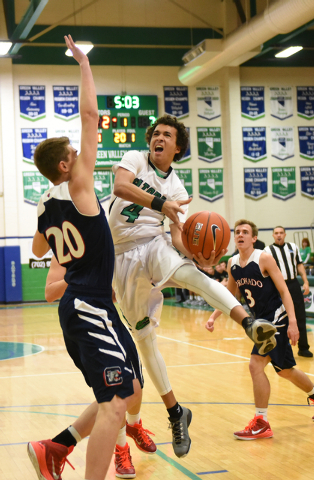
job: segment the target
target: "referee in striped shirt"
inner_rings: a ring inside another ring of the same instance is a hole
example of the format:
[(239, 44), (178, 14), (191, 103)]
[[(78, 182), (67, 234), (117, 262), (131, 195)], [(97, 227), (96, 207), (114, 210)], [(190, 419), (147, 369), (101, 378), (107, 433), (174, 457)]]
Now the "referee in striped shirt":
[(304, 266), (302, 262), (298, 246), (294, 243), (285, 243), (286, 232), (282, 226), (276, 226), (273, 231), (273, 237), (275, 241), (273, 244), (265, 248), (265, 251), (271, 254), (274, 258), (283, 275), (292, 298), (294, 305), (297, 321), (300, 337), (299, 335), (298, 348), (299, 348), (298, 355), (306, 357), (313, 357), (313, 353), (309, 349), (306, 328), (306, 317), (303, 293), (297, 278), (298, 273), (303, 281), (304, 294), (309, 294), (309, 285)]

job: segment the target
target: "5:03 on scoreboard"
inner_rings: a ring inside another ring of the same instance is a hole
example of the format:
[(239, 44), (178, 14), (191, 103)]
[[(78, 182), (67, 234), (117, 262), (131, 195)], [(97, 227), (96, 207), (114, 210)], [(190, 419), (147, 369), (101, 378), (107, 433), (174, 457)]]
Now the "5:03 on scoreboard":
[[(146, 150), (148, 149), (145, 137), (146, 128), (152, 124), (156, 120), (158, 113), (158, 101), (157, 96), (142, 95), (109, 95), (97, 95), (99, 116), (98, 135), (98, 148), (97, 159), (104, 159), (113, 160), (114, 156), (117, 160), (121, 159), (126, 150)], [(107, 163), (111, 165), (117, 162), (110, 161)], [(107, 154), (101, 154), (101, 152), (107, 152)]]

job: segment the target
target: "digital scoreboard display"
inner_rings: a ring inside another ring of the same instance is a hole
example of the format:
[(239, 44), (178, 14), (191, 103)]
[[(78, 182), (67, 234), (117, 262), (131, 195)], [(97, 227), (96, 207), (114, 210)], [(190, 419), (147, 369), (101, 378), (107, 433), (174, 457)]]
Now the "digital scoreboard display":
[(152, 124), (156, 120), (158, 113), (158, 100), (157, 96), (142, 95), (97, 95), (99, 117), (98, 132), (98, 149), (97, 154), (96, 167), (109, 167), (119, 162), (126, 151), (132, 150), (147, 151), (148, 147), (145, 138), (146, 128)]

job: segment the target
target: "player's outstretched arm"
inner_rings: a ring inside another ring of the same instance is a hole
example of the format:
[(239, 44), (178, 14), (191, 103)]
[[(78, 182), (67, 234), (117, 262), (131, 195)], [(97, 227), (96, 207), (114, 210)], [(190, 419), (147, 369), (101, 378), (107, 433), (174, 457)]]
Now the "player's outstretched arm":
[(291, 345), (296, 345), (299, 338), (299, 332), (297, 324), (293, 302), (285, 281), (281, 272), (276, 263), (274, 259), (269, 253), (263, 252), (260, 257), (260, 265), (261, 271), (263, 275), (269, 275), (273, 281), (279, 293), (289, 318), (288, 335), (291, 341)]
[(62, 297), (68, 285), (64, 280), (64, 276), (66, 272), (66, 268), (60, 265), (57, 260), (55, 256), (53, 255), (50, 266), (46, 281), (45, 292), (45, 297), (47, 302), (52, 302)]
[(72, 178), (74, 182), (79, 178), (83, 184), (86, 183), (93, 189), (93, 173), (95, 165), (97, 153), (97, 139), (98, 117), (98, 112), (96, 91), (93, 77), (88, 58), (75, 44), (71, 36), (72, 35), (64, 36), (67, 47), (72, 51), (74, 59), (79, 63), (81, 72), (80, 101), (80, 113), (82, 129), (81, 138), (81, 152), (72, 171)]
[[(226, 287), (235, 297), (236, 289), (237, 291), (237, 286), (235, 281), (231, 274), (231, 258), (230, 260), (229, 258), (227, 267), (228, 275), (228, 282), (226, 286)], [(216, 309), (210, 317), (205, 326), (205, 327), (208, 331), (213, 332), (214, 330), (214, 323), (216, 319), (220, 316), (222, 312), (221, 311)]]

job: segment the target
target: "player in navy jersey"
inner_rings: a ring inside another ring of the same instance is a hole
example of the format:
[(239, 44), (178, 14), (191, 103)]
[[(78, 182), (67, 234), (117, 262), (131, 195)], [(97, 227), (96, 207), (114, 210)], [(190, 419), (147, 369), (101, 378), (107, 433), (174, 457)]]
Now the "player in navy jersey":
[[(97, 151), (98, 108), (94, 81), (87, 56), (74, 43), (70, 35), (64, 39), (75, 60), (80, 64), (81, 78), (80, 112), (82, 125), (81, 152), (79, 156), (66, 137), (48, 139), (38, 145), (34, 157), (35, 164), (41, 173), (53, 183), (54, 187), (44, 193), (38, 205), (38, 227), (33, 240), (33, 253), (40, 258), (51, 248), (60, 265), (66, 268), (65, 280), (68, 285), (59, 306), (59, 317), (67, 350), (76, 365), (82, 372), (88, 385), (92, 387), (98, 404), (97, 414), (90, 428), (90, 436), (87, 447), (85, 478), (89, 480), (104, 480), (111, 460), (117, 436), (128, 405), (135, 401), (142, 385), (141, 367), (135, 346), (127, 330), (122, 323), (112, 301), (112, 289), (111, 285), (114, 265), (114, 250), (110, 230), (104, 213), (94, 192), (93, 174)], [(46, 440), (28, 443), (28, 452), (39, 479), (59, 480), (68, 454), (73, 450), (73, 446), (66, 446), (70, 435), (76, 437), (75, 429), (68, 433), (64, 433), (59, 441)]]
[[(252, 351), (249, 367), (252, 379), (256, 411), (255, 416), (244, 430), (233, 433), (235, 437), (242, 440), (254, 440), (260, 438), (271, 438), (273, 433), (267, 420), (267, 412), (270, 393), (270, 385), (264, 370), (270, 361), (278, 375), (290, 381), (302, 390), (308, 394), (308, 403), (314, 403), (314, 385), (304, 372), (295, 368), (295, 361), (289, 339), (292, 345), (296, 345), (299, 335), (292, 299), (282, 275), (275, 261), (271, 255), (261, 250), (254, 249), (253, 245), (257, 238), (257, 226), (252, 222), (243, 219), (235, 222), (234, 233), (235, 243), (239, 253), (228, 260), (228, 270), (229, 276), (227, 288), (235, 295), (237, 288), (239, 288), (253, 316), (257, 317), (262, 316), (277, 327), (277, 346), (265, 355), (260, 355), (255, 345)], [(221, 312), (216, 309), (206, 324), (206, 328), (212, 332), (214, 328), (214, 322)]]

